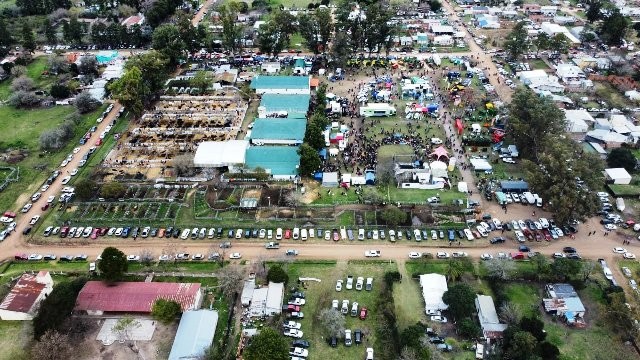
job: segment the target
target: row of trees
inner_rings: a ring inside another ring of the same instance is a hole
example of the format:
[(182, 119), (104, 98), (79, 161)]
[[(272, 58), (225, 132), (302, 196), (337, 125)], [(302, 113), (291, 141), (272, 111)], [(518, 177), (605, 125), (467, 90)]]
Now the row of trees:
[(594, 0), (589, 2), (589, 6), (586, 13), (587, 20), (591, 23), (599, 22), (600, 24), (597, 28), (597, 32), (603, 42), (609, 45), (617, 46), (622, 44), (624, 38), (631, 24), (630, 18), (622, 14), (618, 8), (612, 3), (606, 0)]
[(508, 55), (512, 59), (517, 59), (521, 56), (529, 51), (534, 46), (537, 52), (547, 50), (557, 53), (563, 54), (567, 54), (570, 44), (570, 42), (564, 34), (559, 33), (551, 37), (544, 32), (539, 34), (536, 39), (532, 40), (529, 37), (527, 29), (525, 28), (526, 23), (521, 21), (517, 23), (512, 30), (507, 36), (507, 40), (504, 42), (503, 46)]
[[(539, 96), (528, 88), (519, 88), (515, 92), (508, 108), (508, 132), (519, 149), (523, 159), (522, 166), (530, 185), (544, 200), (548, 209), (554, 213), (557, 221), (562, 224), (574, 219), (582, 219), (592, 214), (597, 210), (599, 203), (595, 193), (589, 189), (596, 189), (603, 181), (602, 171), (604, 165), (601, 159), (595, 155), (584, 151), (577, 143), (565, 135), (566, 121), (563, 112), (548, 98)], [(584, 185), (577, 186), (576, 180), (582, 180)]]

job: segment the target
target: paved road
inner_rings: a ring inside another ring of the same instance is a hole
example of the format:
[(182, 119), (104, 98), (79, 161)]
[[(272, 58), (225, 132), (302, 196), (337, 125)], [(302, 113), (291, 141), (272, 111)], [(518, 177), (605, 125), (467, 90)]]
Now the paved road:
[[(99, 136), (112, 121), (117, 118), (119, 110), (122, 106), (118, 103), (115, 103), (112, 110), (101, 123), (97, 124), (97, 129), (92, 135), (91, 139), (83, 145), (79, 145), (80, 150), (73, 158), (65, 168), (56, 168), (62, 171), (60, 175), (50, 186), (33, 205), (30, 211), (25, 214), (18, 213), (16, 231), (12, 234), (0, 244), (0, 258), (12, 257), (15, 253), (28, 251), (24, 244), (25, 240), (22, 234), (23, 230), (31, 226), (29, 222), (34, 215), (44, 215), (41, 209), (47, 202), (48, 196), (56, 196), (56, 201), (53, 206), (46, 210), (47, 212), (58, 211), (55, 210), (60, 191), (65, 185), (62, 184), (62, 179), (70, 174), (67, 173), (75, 168), (78, 168), (78, 164), (81, 160), (83, 155), (88, 152), (90, 147), (95, 146), (95, 142), (99, 139)], [(106, 136), (113, 136), (111, 133)]]

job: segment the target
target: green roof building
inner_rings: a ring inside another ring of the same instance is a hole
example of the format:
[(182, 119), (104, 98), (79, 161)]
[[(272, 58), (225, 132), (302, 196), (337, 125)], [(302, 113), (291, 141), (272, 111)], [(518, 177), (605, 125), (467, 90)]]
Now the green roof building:
[(309, 109), (310, 103), (310, 94), (295, 95), (285, 94), (281, 95), (273, 94), (264, 94), (262, 97), (258, 112), (260, 118), (264, 118), (273, 115), (277, 115), (278, 117), (299, 118), (305, 118)]
[(298, 169), (300, 158), (298, 152), (298, 147), (292, 146), (252, 146), (247, 149), (245, 157), (245, 164), (248, 168), (253, 169), (259, 167), (266, 170), (275, 180), (293, 180), (298, 174)]
[(257, 94), (310, 94), (310, 77), (306, 76), (271, 76), (259, 75), (254, 77), (251, 83), (251, 88), (255, 90)]
[(267, 144), (280, 145), (300, 145), (304, 139), (306, 127), (306, 119), (302, 118), (257, 118), (254, 123), (250, 137), (252, 145), (263, 145)]

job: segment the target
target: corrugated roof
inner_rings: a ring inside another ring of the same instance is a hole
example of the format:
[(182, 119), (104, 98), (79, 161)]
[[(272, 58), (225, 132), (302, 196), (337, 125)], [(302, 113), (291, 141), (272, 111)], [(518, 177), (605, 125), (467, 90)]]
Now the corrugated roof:
[(256, 119), (251, 134), (251, 138), (254, 139), (277, 140), (292, 140), (301, 143), (303, 142), (306, 128), (306, 120), (303, 118), (267, 118), (265, 119)]
[(246, 150), (245, 163), (249, 168), (254, 168), (259, 167), (270, 170), (272, 175), (297, 175), (298, 173), (297, 166), (299, 165), (300, 157), (298, 153), (297, 154), (298, 147), (288, 146), (253, 146)]
[(266, 109), (267, 113), (280, 112), (287, 112), (289, 118), (305, 118), (309, 108), (310, 100), (310, 95), (272, 94), (263, 94), (260, 105)]
[(41, 276), (41, 278), (48, 277), (48, 272), (41, 272), (37, 275), (27, 274), (23, 274), (9, 293), (0, 304), (0, 309), (5, 310), (24, 313), (28, 313), (32, 308), (38, 298), (48, 285), (52, 285), (53, 284), (48, 284), (43, 281), (38, 281), (38, 276)]
[(199, 359), (203, 356), (206, 349), (210, 347), (212, 343), (217, 325), (218, 317), (218, 312), (213, 310), (202, 310), (183, 312), (169, 357), (169, 360)]
[(254, 77), (251, 83), (251, 88), (256, 89), (309, 89), (309, 77), (303, 76), (271, 76), (259, 75)]
[(178, 302), (181, 306), (183, 311), (191, 309), (195, 304), (200, 287), (200, 283), (128, 282), (121, 282), (110, 284), (99, 281), (88, 281), (77, 297), (75, 309), (77, 311), (131, 312), (137, 312), (146, 313), (151, 312), (151, 307), (156, 300), (161, 298)]

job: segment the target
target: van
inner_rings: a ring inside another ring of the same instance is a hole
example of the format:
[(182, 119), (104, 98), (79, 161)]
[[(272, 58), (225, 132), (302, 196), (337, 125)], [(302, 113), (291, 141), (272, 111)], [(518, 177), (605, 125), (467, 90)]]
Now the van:
[(484, 345), (479, 343), (476, 345), (475, 359), (483, 359), (484, 357)]
[(296, 227), (296, 228), (293, 229), (293, 234), (292, 236), (293, 240), (298, 240), (300, 235), (300, 229)]
[(242, 238), (243, 230), (241, 229), (237, 229), (235, 234), (235, 238), (237, 239), (241, 239)]
[(307, 229), (301, 229), (301, 240), (306, 241), (308, 237), (308, 234)]

